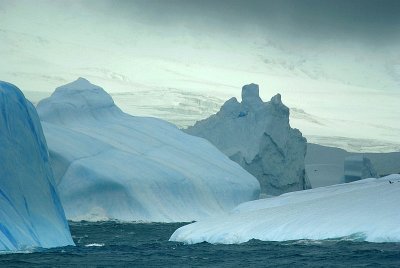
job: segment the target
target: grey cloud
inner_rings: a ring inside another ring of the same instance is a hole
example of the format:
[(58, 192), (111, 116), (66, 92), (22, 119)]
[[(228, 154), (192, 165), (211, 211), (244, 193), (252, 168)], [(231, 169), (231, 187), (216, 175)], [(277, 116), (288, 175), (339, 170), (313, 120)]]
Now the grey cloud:
[(242, 26), (253, 26), (262, 31), (271, 32), (282, 35), (300, 35), (306, 38), (345, 38), (358, 39), (364, 42), (378, 42), (396, 40), (400, 35), (400, 1), (396, 0), (246, 0), (137, 0), (133, 1), (127, 0), (120, 1), (105, 1), (105, 7), (115, 15), (131, 16), (150, 24), (179, 24), (184, 25), (194, 30), (220, 29), (234, 32), (240, 30)]

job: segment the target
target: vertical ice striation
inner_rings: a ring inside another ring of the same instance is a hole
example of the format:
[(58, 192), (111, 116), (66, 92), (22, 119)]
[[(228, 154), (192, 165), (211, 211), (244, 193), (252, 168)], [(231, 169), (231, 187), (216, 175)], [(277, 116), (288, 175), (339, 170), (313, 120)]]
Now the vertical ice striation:
[(12, 251), (35, 247), (54, 247), (70, 245), (74, 244), (71, 237), (63, 209), (61, 205), (50, 165), (46, 142), (44, 137), (39, 119), (35, 109), (18, 88), (8, 83), (0, 81), (0, 251)]
[(258, 179), (261, 185), (261, 193), (265, 195), (277, 195), (287, 192), (311, 188), (305, 173), (304, 159), (306, 152), (306, 140), (299, 130), (291, 128), (289, 124), (289, 109), (282, 103), (280, 93), (273, 97), (270, 101), (264, 103), (259, 96), (259, 87), (255, 84), (249, 84), (242, 87), (242, 102), (240, 103), (234, 98), (227, 101), (218, 113), (204, 120), (198, 122), (186, 130), (187, 133), (207, 139), (233, 160), (238, 163)]

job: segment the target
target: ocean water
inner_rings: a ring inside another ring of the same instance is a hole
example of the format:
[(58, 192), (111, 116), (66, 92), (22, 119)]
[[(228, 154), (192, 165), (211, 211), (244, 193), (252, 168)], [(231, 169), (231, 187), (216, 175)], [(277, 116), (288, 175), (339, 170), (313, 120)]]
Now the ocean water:
[(33, 250), (21, 253), (5, 254), (0, 254), (0, 267), (7, 267), (305, 267), (400, 267), (400, 243), (371, 243), (358, 241), (338, 240), (329, 240), (317, 241), (303, 240), (280, 242), (265, 242), (254, 240), (239, 245), (214, 245), (206, 243), (191, 245), (167, 241), (171, 234), (184, 223), (165, 224), (159, 223), (131, 223), (103, 222), (95, 223), (82, 222), (70, 224), (76, 247), (66, 247), (43, 250)]

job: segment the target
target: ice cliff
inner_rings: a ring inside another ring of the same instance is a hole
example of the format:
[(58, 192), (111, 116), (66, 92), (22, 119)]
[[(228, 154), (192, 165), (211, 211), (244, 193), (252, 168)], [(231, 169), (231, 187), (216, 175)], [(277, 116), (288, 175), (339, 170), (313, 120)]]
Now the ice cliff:
[(49, 157), (46, 143), (38, 116), (35, 109), (18, 88), (8, 83), (0, 81), (0, 251), (15, 251), (38, 247), (50, 248), (74, 244), (71, 237), (68, 226), (55, 184), (49, 161)]
[(269, 195), (277, 195), (287, 192), (306, 189), (310, 187), (305, 171), (304, 159), (307, 145), (306, 140), (299, 130), (291, 128), (289, 124), (289, 110), (282, 102), (279, 93), (268, 102), (263, 102), (259, 96), (259, 87), (255, 84), (249, 84), (242, 87), (242, 103), (238, 102), (236, 98), (232, 98), (225, 102), (218, 113), (204, 120), (197, 122), (193, 127), (189, 127), (186, 132), (193, 135), (205, 138), (258, 179), (261, 186), (261, 193)]
[(101, 220), (114, 219), (126, 221), (150, 221), (167, 222), (196, 220), (228, 211), (240, 203), (258, 198), (260, 188), (258, 181), (238, 165), (219, 151), (206, 140), (186, 134), (171, 124), (154, 118), (136, 117), (123, 113), (114, 103), (111, 97), (101, 88), (90, 83), (81, 77), (76, 81), (56, 89), (52, 96), (40, 102), (37, 107), (49, 147), (50, 156), (62, 202), (68, 219), (75, 220)]
[(247, 202), (240, 205), (230, 213), (184, 226), (176, 231), (169, 240), (190, 243), (198, 243), (206, 241), (210, 243), (222, 243), (226, 244), (247, 242), (252, 239), (257, 239), (265, 241), (280, 241), (306, 239), (316, 240), (327, 239), (338, 239), (375, 242), (400, 242), (400, 175), (396, 174), (378, 179), (371, 178), (354, 182), (289, 193), (276, 197)]
[(377, 177), (377, 174), (369, 158), (366, 157), (362, 155), (352, 155), (347, 157), (346, 156), (344, 163), (344, 178), (345, 182), (350, 182), (367, 178), (376, 177)]
[(380, 177), (392, 174), (400, 173), (400, 152), (382, 153), (360, 153), (348, 152), (342, 149), (314, 144), (308, 143), (307, 148), (307, 153), (305, 161), (307, 175), (311, 183), (312, 188), (337, 184), (358, 180), (370, 177)]

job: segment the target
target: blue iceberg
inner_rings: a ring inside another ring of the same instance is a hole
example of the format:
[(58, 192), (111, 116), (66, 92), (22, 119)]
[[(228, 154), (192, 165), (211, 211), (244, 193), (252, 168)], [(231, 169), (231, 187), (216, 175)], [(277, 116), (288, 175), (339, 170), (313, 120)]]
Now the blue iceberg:
[(0, 81), (0, 251), (16, 251), (39, 247), (45, 248), (74, 245), (58, 194), (51, 169), (47, 147), (38, 115), (33, 105), (27, 100), (19, 89), (11, 84)]

